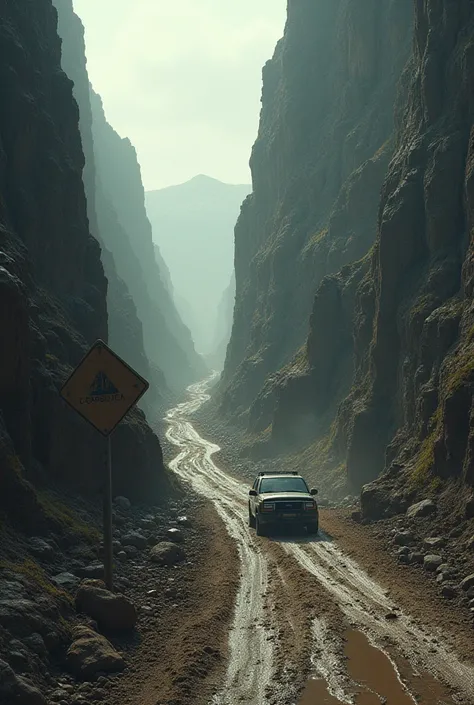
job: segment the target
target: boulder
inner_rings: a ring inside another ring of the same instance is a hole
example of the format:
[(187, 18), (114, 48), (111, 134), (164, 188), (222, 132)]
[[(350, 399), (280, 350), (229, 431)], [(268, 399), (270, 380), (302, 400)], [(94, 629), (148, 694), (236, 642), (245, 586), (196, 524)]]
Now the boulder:
[(405, 547), (413, 543), (414, 539), (412, 532), (408, 531), (402, 531), (395, 534), (393, 540), (396, 545)]
[(38, 633), (34, 633), (27, 637), (23, 639), (23, 643), (41, 658), (46, 658), (48, 653), (45, 643), (42, 636)]
[(410, 550), (408, 546), (402, 546), (398, 548), (396, 552), (398, 556), (403, 555), (409, 556), (408, 555), (410, 552)]
[(53, 547), (47, 542), (43, 538), (34, 537), (29, 540), (31, 553), (37, 558), (41, 560), (49, 561), (54, 559), (55, 555), (55, 551)]
[(186, 556), (182, 548), (174, 543), (170, 542), (160, 542), (150, 550), (150, 558), (152, 561), (164, 566), (170, 566), (185, 560)]
[(467, 592), (468, 591), (472, 588), (474, 588), (474, 574), (471, 574), (462, 580), (460, 585), (461, 589)]
[(378, 520), (384, 517), (386, 511), (390, 505), (390, 499), (388, 491), (384, 488), (380, 487), (379, 483), (374, 482), (366, 484), (362, 488), (360, 498), (361, 514), (364, 519)]
[(144, 550), (147, 546), (147, 540), (145, 536), (136, 531), (132, 531), (122, 536), (121, 542), (124, 547), (131, 546), (135, 547), (139, 550)]
[(444, 538), (440, 537), (429, 537), (424, 539), (423, 544), (426, 549), (438, 549), (444, 546), (446, 542)]
[(104, 584), (100, 581), (90, 580), (86, 580), (81, 584), (76, 596), (76, 608), (81, 612), (86, 614), (97, 622), (101, 628), (107, 631), (124, 631), (134, 629), (137, 619), (137, 612), (134, 605), (128, 598), (121, 594), (115, 594), (106, 589)]
[(424, 557), (423, 565), (425, 570), (429, 572), (435, 572), (440, 565), (444, 562), (442, 556), (434, 554), (429, 554)]
[(125, 497), (121, 496), (119, 496), (115, 498), (114, 502), (116, 506), (123, 510), (127, 511), (131, 509), (131, 504), (130, 500)]
[(138, 556), (139, 555), (139, 551), (135, 546), (127, 545), (129, 546), (124, 546), (124, 550), (125, 554), (128, 558), (133, 558)]
[(178, 529), (174, 528), (170, 528), (166, 533), (167, 533), (167, 538), (171, 541), (175, 543), (183, 543), (184, 541), (184, 537), (182, 532)]
[(68, 572), (64, 572), (50, 578), (59, 588), (67, 590), (73, 591), (79, 586), (80, 582), (80, 578)]
[(105, 571), (103, 563), (96, 563), (87, 566), (78, 568), (75, 572), (78, 576), (82, 578), (103, 580), (105, 576)]
[(424, 560), (424, 554), (423, 554), (419, 552), (414, 552), (409, 554), (408, 559), (409, 563), (412, 564), (423, 564)]
[(455, 587), (455, 586), (448, 584), (444, 584), (442, 587), (441, 592), (442, 596), (448, 599), (449, 599), (453, 598), (457, 596), (457, 591)]
[(4, 661), (0, 659), (0, 703), (18, 703), (18, 705), (46, 705), (46, 699), (39, 690), (28, 680), (15, 674), (12, 668)]
[(81, 626), (75, 628), (72, 636), (73, 640), (67, 652), (67, 662), (72, 674), (85, 680), (93, 680), (98, 673), (111, 673), (123, 671), (125, 667), (125, 663), (123, 657), (118, 653), (104, 636), (98, 634), (87, 627)]
[(430, 499), (426, 499), (412, 505), (408, 508), (406, 513), (407, 517), (411, 519), (416, 518), (426, 517), (434, 515), (437, 511), (437, 507), (435, 503)]

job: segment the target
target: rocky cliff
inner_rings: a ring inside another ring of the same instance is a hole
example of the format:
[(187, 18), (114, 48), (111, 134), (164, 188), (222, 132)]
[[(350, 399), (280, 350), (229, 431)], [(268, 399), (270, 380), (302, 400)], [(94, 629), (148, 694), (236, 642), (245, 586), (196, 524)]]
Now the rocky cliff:
[[(58, 11), (58, 32), (62, 40), (62, 68), (73, 82), (73, 93), (79, 107), (80, 115), (79, 123), (85, 159), (83, 179), (87, 201), (88, 216), (91, 234), (101, 243), (101, 259), (108, 282), (108, 291), (107, 295), (108, 313), (109, 343), (115, 351), (151, 383), (149, 392), (141, 402), (141, 406), (153, 413), (153, 408), (164, 402), (163, 396), (167, 388), (162, 373), (158, 370), (152, 370), (144, 349), (142, 324), (137, 315), (135, 304), (124, 281), (118, 276), (113, 251), (119, 242), (127, 241), (127, 236), (120, 224), (112, 204), (105, 194), (96, 170), (92, 129), (93, 122), (90, 95), (90, 87), (86, 64), (84, 28), (80, 19), (74, 12), (71, 0), (54, 0), (54, 4)], [(107, 249), (105, 239), (111, 244), (113, 250)]]
[(327, 486), (358, 489), (367, 482), (362, 504), (366, 516), (401, 510), (420, 493), (454, 492), (461, 507), (472, 483), (472, 402), (473, 380), (471, 202), (472, 104), (469, 91), (473, 68), (474, 9), (471, 2), (364, 2), (364, 12), (351, 0), (331, 3), (289, 3), (287, 28), (273, 59), (265, 68), (261, 125), (252, 156), (254, 191), (246, 203), (236, 230), (237, 299), (232, 338), (218, 395), (222, 409), (243, 421), (259, 441), (252, 451), (265, 455), (297, 451)]
[(93, 123), (92, 122), (95, 161), (102, 200), (112, 206), (118, 228), (105, 223), (108, 214), (101, 212), (98, 202), (98, 213), (103, 219), (102, 235), (115, 260), (118, 274), (126, 284), (136, 306), (138, 315), (143, 325), (143, 333), (146, 354), (153, 367), (158, 368), (163, 372), (168, 386), (175, 392), (180, 392), (190, 383), (206, 374), (205, 364), (195, 351), (191, 335), (179, 316), (167, 283), (168, 271), (160, 271), (160, 252), (156, 257), (151, 228), (145, 207), (145, 194), (135, 149), (128, 139), (122, 139), (106, 120), (101, 99), (95, 92), (91, 91)]
[(212, 348), (213, 353), (206, 358), (209, 365), (212, 369), (222, 371), (225, 362), (227, 347), (231, 336), (233, 316), (235, 300), (235, 275), (233, 273), (229, 284), (222, 296), (217, 311), (217, 319), (215, 329), (214, 340)]
[[(472, 298), (472, 129), (474, 114), (469, 87), (473, 79), (474, 7), (469, 1), (442, 4), (429, 0), (415, 4), (415, 25), (413, 53), (407, 69), (407, 96), (400, 107), (396, 146), (382, 192), (376, 246), (370, 262), (370, 274), (358, 291), (354, 331), (357, 344), (355, 385), (341, 408), (338, 435), (347, 439), (347, 469), (350, 482), (356, 486), (382, 475), (377, 484), (366, 489), (365, 513), (397, 510), (423, 489), (433, 494), (449, 491), (455, 494), (451, 515), (456, 515), (474, 482), (472, 401), (474, 377)], [(385, 484), (393, 491), (376, 503), (374, 499)]]
[[(61, 42), (57, 32), (57, 16), (50, 0), (21, 3), (2, 3), (0, 15), (1, 52), (0, 85), (3, 107), (0, 118), (0, 211), (1, 263), (0, 267), (2, 343), (0, 354), (0, 508), (13, 520), (39, 528), (41, 515), (53, 520), (33, 489), (33, 484), (48, 488), (56, 484), (76, 488), (95, 496), (101, 491), (104, 441), (59, 400), (58, 389), (94, 339), (108, 337), (107, 290), (99, 244), (90, 233), (83, 179), (84, 157), (79, 128), (79, 113), (71, 81), (61, 69)], [(113, 439), (115, 491), (141, 498), (157, 497), (165, 482), (160, 444), (147, 425), (143, 415), (138, 409), (118, 429)]]
[(223, 409), (247, 419), (251, 406), (251, 425), (263, 429), (271, 423), (276, 380), (268, 377), (282, 369), (305, 344), (314, 296), (324, 277), (363, 257), (374, 242), (379, 193), (392, 152), (393, 108), (400, 77), (409, 52), (412, 5), (410, 0), (366, 0), (362, 3), (351, 0), (289, 2), (285, 34), (263, 72), (262, 106), (259, 133), (251, 157), (253, 192), (245, 202), (235, 232), (236, 307), (232, 334), (221, 387)]

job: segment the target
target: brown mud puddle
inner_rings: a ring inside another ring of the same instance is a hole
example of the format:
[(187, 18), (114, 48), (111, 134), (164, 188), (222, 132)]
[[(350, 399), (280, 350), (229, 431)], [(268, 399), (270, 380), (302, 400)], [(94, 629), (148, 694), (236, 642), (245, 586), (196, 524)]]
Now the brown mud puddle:
[(414, 674), (405, 660), (403, 671), (411, 670), (410, 685), (414, 685), (413, 695), (409, 694), (403, 685), (395, 666), (387, 655), (372, 645), (363, 632), (350, 630), (346, 635), (345, 655), (348, 673), (354, 684), (353, 693), (347, 693), (348, 698), (345, 702), (330, 694), (327, 684), (323, 679), (312, 679), (308, 683), (298, 705), (347, 705), (348, 701), (358, 705), (413, 705), (417, 703), (424, 705), (450, 705), (454, 703), (441, 684), (428, 674)]

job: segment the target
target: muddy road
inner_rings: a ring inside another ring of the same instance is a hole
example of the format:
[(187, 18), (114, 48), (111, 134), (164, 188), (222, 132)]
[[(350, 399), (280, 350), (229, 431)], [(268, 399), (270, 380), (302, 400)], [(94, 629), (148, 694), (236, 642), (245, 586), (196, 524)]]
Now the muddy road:
[(286, 537), (258, 538), (248, 524), (248, 485), (220, 470), (212, 460), (219, 447), (199, 436), (189, 418), (208, 398), (206, 382), (189, 387), (189, 400), (168, 412), (168, 439), (179, 451), (170, 464), (173, 471), (196, 491), (212, 500), (228, 532), (235, 541), (239, 552), (241, 567), (240, 585), (229, 640), (230, 654), (225, 680), (212, 705), (335, 705), (343, 703), (358, 705), (449, 705), (474, 703), (474, 665), (453, 652), (435, 623), (424, 624), (393, 604), (389, 590), (372, 579), (361, 565), (348, 556), (324, 530), (324, 511), (321, 515), (322, 529), (318, 537)]

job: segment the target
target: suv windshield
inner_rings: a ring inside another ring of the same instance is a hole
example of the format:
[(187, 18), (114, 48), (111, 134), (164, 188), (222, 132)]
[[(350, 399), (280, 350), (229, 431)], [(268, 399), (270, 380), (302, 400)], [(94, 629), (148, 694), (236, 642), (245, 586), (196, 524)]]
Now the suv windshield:
[(261, 480), (260, 493), (296, 492), (302, 492), (307, 493), (308, 491), (306, 484), (302, 478), (294, 476), (295, 477), (286, 477), (264, 478)]

